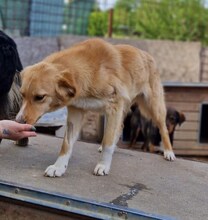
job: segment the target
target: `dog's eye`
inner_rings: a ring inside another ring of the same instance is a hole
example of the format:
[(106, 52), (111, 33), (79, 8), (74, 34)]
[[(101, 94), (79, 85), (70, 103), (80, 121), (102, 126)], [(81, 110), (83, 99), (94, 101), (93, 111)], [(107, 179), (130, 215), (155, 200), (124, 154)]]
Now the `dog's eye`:
[(36, 95), (34, 98), (35, 101), (42, 101), (45, 97), (45, 95)]

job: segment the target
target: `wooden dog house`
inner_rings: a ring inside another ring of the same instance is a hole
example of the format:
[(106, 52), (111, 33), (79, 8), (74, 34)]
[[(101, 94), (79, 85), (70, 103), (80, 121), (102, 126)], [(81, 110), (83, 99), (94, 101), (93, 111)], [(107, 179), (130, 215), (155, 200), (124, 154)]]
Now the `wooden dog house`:
[(183, 112), (186, 117), (186, 121), (180, 126), (182, 127), (177, 127), (175, 134), (174, 141), (174, 150), (176, 154), (185, 155), (208, 155), (208, 83), (166, 83), (164, 85), (166, 101), (167, 105), (175, 107), (178, 110)]

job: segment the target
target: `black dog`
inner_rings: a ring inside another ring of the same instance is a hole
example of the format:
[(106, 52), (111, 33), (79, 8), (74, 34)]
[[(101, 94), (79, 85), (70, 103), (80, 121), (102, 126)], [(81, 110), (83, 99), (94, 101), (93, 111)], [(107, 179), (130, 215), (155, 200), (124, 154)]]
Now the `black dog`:
[[(154, 146), (159, 146), (161, 141), (161, 138), (158, 127), (155, 126), (152, 121), (147, 119), (143, 116), (141, 114), (139, 109), (137, 105), (133, 105), (131, 108), (132, 112), (130, 123), (131, 130), (130, 137), (130, 143), (129, 147), (132, 147), (136, 142), (139, 134), (142, 133), (144, 140), (144, 142), (142, 146), (142, 149), (146, 151), (154, 152)], [(180, 126), (185, 120), (185, 115), (181, 112), (179, 112), (175, 109), (171, 107), (168, 107), (167, 110), (166, 123), (168, 131), (171, 144), (173, 145), (174, 133), (176, 126), (178, 125)]]
[(0, 31), (0, 107), (1, 105), (0, 112), (0, 120), (5, 119), (14, 119), (16, 114), (19, 110), (21, 103), (21, 98), (19, 90), (21, 82), (20, 80), (20, 76), (19, 72), (23, 69), (19, 56), (17, 49), (17, 47), (13, 39), (8, 36), (4, 32)]

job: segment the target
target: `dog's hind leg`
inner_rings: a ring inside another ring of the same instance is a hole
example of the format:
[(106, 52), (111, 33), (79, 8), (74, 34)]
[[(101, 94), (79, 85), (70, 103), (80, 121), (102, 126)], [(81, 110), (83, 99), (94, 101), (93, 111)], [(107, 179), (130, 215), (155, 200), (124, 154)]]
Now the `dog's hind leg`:
[(172, 162), (175, 158), (174, 152), (173, 152), (166, 124), (166, 108), (164, 98), (162, 85), (158, 84), (160, 83), (155, 83), (154, 86), (154, 90), (150, 88), (149, 89), (147, 93), (142, 96), (138, 97), (138, 100), (141, 112), (145, 115), (152, 119), (155, 124), (159, 129), (162, 141), (164, 148), (164, 158)]
[(106, 175), (109, 173), (111, 165), (112, 159), (113, 154), (117, 143), (121, 133), (123, 116), (124, 105), (123, 101), (121, 101), (112, 109), (108, 109), (106, 113), (106, 123), (104, 135), (102, 143), (102, 152), (101, 159), (96, 166), (94, 170), (94, 174), (100, 176)]
[(66, 129), (63, 142), (62, 145), (59, 155), (55, 163), (47, 168), (45, 172), (45, 176), (54, 177), (59, 176), (57, 177), (62, 176), (65, 172), (67, 168), (69, 159), (70, 159), (72, 153), (73, 147), (73, 146), (79, 135), (79, 133), (83, 123), (84, 115), (85, 111), (75, 108), (72, 107), (68, 108), (68, 116), (67, 120)]

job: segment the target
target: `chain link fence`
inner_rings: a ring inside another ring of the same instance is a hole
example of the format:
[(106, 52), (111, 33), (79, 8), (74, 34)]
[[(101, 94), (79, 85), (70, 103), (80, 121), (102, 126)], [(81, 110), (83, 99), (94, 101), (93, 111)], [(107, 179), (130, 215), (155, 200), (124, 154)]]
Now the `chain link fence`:
[(0, 28), (14, 35), (21, 36), (42, 36), (40, 37), (48, 36), (57, 36), (61, 34), (68, 33), (80, 35), (87, 35), (87, 30), (89, 18), (90, 14), (96, 6), (96, 0), (30, 0), (0, 0)]
[(122, 37), (127, 36), (154, 39), (189, 40), (195, 41), (200, 40), (208, 45), (208, 26), (206, 22), (208, 18), (208, 12), (205, 0), (116, 0), (0, 0), (0, 28), (14, 35), (21, 36), (39, 36), (43, 37), (58, 36), (64, 34), (99, 36)]

